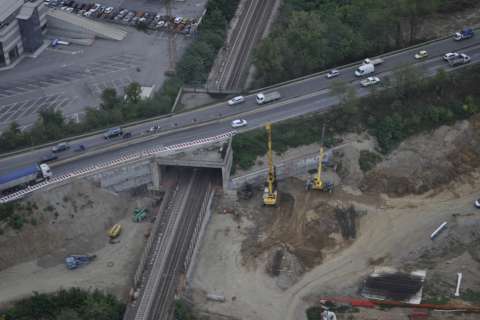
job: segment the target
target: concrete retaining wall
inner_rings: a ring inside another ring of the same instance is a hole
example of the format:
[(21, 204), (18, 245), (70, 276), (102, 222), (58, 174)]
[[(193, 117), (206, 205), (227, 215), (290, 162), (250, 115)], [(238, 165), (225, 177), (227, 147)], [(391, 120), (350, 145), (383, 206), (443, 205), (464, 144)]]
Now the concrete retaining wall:
[[(276, 163), (276, 167), (277, 179), (280, 180), (293, 176), (303, 176), (307, 174), (309, 170), (317, 169), (319, 156), (318, 152), (307, 154), (297, 158), (289, 159), (280, 163)], [(267, 168), (255, 171), (242, 176), (235, 177), (230, 180), (228, 186), (229, 189), (237, 189), (247, 182), (254, 185), (263, 185), (267, 177), (268, 169)]]

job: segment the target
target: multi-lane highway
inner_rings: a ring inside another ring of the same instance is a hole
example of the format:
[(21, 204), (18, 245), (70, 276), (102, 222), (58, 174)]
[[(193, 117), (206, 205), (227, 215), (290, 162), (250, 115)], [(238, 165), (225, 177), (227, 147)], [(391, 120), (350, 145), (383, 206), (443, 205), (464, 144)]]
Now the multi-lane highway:
[[(250, 123), (244, 130), (260, 126), (266, 122), (274, 122), (308, 113), (321, 111), (337, 103), (339, 99), (330, 95), (328, 89), (333, 81), (327, 79), (322, 74), (317, 76), (298, 80), (270, 90), (281, 91), (282, 99), (273, 104), (261, 106), (256, 105), (254, 95), (246, 96), (246, 102), (232, 107), (223, 102), (204, 108), (171, 116), (154, 122), (147, 122), (123, 130), (132, 133), (132, 138), (124, 140), (120, 138), (105, 140), (101, 134), (71, 141), (71, 145), (82, 144), (88, 149), (80, 158), (78, 153), (68, 151), (60, 155), (60, 161), (52, 164), (54, 174), (56, 175), (99, 162), (112, 159), (127, 153), (140, 151), (152, 146), (173, 144), (230, 131), (230, 121), (236, 118), (244, 118)], [(472, 56), (472, 64), (480, 60), (480, 36), (468, 40), (456, 42), (451, 39), (440, 40), (421, 47), (403, 51), (383, 56), (385, 62), (376, 68), (376, 74), (381, 78), (392, 71), (406, 65), (414, 65), (427, 74), (432, 74), (440, 68), (451, 69), (442, 59), (444, 53), (452, 51), (464, 52)], [(38, 161), (45, 155), (49, 153), (50, 147), (0, 159), (0, 174), (16, 167)], [(359, 79), (352, 75), (357, 65), (340, 68), (341, 75), (334, 79), (339, 80), (350, 84), (357, 88), (360, 95), (368, 94), (368, 90), (360, 88), (358, 84)], [(415, 60), (413, 56), (419, 49), (426, 49), (429, 53), (429, 59), (422, 61)], [(145, 132), (155, 124), (161, 127), (155, 135), (146, 135)]]

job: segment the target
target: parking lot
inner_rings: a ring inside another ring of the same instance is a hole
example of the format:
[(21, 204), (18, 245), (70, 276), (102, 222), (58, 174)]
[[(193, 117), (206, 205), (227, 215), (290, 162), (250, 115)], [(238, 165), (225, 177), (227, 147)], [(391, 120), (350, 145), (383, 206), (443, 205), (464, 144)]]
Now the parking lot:
[[(165, 78), (164, 74), (169, 65), (168, 48), (168, 34), (154, 31), (142, 32), (130, 27), (118, 26), (128, 31), (127, 37), (122, 41), (114, 41), (98, 39), (90, 46), (70, 45), (47, 49), (41, 55), (34, 59), (27, 58), (14, 68), (0, 73), (0, 132), (8, 127), (11, 121), (15, 121), (25, 128), (31, 126), (37, 118), (37, 112), (43, 108), (52, 107), (62, 111), (66, 117), (74, 119), (81, 118), (85, 108), (99, 106), (101, 92), (106, 88), (114, 87), (119, 95), (123, 95), (123, 88), (134, 80), (144, 86), (161, 86)], [(181, 2), (173, 2), (172, 13), (199, 17), (202, 14), (206, 0), (186, 0)], [(177, 60), (191, 40), (189, 37), (177, 36)], [(131, 0), (125, 1), (106, 1), (108, 5), (136, 7), (143, 2)], [(158, 12), (165, 9), (160, 1), (148, 1), (149, 8)]]

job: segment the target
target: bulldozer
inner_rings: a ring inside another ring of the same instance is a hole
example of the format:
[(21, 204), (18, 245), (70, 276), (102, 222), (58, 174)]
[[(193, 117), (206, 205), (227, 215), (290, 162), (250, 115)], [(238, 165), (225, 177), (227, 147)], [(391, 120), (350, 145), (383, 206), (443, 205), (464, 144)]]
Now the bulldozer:
[(276, 206), (278, 199), (277, 183), (276, 176), (276, 170), (273, 164), (272, 143), (272, 129), (270, 123), (265, 126), (267, 133), (267, 147), (268, 169), (268, 175), (267, 180), (265, 184), (263, 196), (263, 204), (267, 206)]
[(324, 138), (325, 126), (323, 126), (321, 140), (318, 163), (317, 172), (313, 179), (309, 179), (306, 184), (306, 190), (313, 190), (311, 189), (318, 190), (325, 192), (332, 193), (334, 190), (334, 186), (332, 182), (328, 181), (322, 181), (321, 176), (323, 167), (322, 165), (325, 157), (323, 144)]

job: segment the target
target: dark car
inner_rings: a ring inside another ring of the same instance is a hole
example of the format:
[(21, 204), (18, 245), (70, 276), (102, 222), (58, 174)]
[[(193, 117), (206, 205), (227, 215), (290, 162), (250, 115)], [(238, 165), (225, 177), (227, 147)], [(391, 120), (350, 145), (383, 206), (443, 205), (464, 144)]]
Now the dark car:
[(117, 128), (112, 128), (107, 130), (104, 134), (104, 138), (107, 139), (122, 135), (123, 133), (122, 129), (119, 127), (115, 127)]
[(77, 145), (74, 150), (76, 152), (82, 152), (86, 150), (86, 147), (82, 144), (78, 145)]
[(56, 154), (52, 153), (48, 154), (42, 157), (41, 162), (46, 163), (44, 162), (49, 162), (54, 161), (58, 159), (58, 156)]
[(122, 138), (125, 139), (133, 137), (132, 136), (131, 132), (127, 132), (123, 134)]
[(70, 145), (66, 142), (62, 142), (52, 147), (51, 151), (54, 153), (62, 152), (67, 150), (70, 149)]

